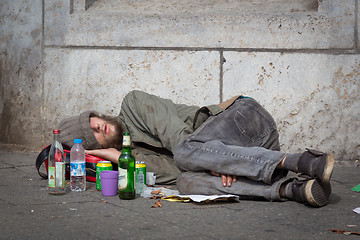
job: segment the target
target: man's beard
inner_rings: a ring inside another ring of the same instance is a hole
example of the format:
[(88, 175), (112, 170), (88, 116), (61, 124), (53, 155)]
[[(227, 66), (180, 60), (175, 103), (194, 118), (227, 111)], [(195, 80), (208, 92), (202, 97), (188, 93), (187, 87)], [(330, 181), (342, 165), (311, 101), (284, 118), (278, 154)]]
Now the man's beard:
[(100, 115), (102, 116), (98, 116), (102, 119), (108, 124), (110, 124), (114, 126), (114, 134), (111, 138), (107, 139), (105, 143), (101, 146), (104, 148), (115, 148), (119, 150), (123, 149), (122, 148), (123, 134), (123, 128), (121, 122), (117, 119), (119, 118), (105, 115)]

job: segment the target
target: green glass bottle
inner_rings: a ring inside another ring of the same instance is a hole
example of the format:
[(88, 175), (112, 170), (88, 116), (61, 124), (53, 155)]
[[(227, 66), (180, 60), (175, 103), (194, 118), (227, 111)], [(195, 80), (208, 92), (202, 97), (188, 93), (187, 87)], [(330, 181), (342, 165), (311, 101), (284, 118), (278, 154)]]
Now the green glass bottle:
[(123, 135), (123, 143), (122, 152), (119, 158), (118, 169), (119, 173), (118, 190), (119, 188), (118, 194), (120, 199), (135, 199), (135, 158), (131, 151), (131, 146), (130, 133), (128, 132), (124, 132)]

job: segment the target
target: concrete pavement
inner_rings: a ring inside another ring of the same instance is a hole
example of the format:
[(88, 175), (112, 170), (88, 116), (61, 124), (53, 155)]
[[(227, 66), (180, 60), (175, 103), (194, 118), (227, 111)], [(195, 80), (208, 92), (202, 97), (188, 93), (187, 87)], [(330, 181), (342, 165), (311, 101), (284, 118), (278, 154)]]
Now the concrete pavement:
[(332, 180), (333, 192), (330, 199), (330, 204), (321, 208), (313, 208), (294, 202), (275, 202), (244, 200), (237, 202), (193, 203), (172, 202), (161, 200), (162, 208), (151, 208), (157, 200), (145, 198), (125, 201), (116, 197), (103, 197), (100, 192), (96, 190), (94, 183), (88, 183), (88, 190), (82, 193), (70, 192), (63, 196), (50, 196), (47, 191), (47, 181), (41, 179), (35, 168), (35, 160), (38, 153), (24, 147), (0, 144), (0, 239), (151, 239), (282, 239), (359, 239), (359, 235), (347, 235), (332, 232), (328, 229), (336, 229), (348, 231), (360, 232), (360, 214), (353, 213), (353, 209), (360, 207), (360, 193), (349, 190), (360, 183), (360, 167), (359, 163), (336, 164)]

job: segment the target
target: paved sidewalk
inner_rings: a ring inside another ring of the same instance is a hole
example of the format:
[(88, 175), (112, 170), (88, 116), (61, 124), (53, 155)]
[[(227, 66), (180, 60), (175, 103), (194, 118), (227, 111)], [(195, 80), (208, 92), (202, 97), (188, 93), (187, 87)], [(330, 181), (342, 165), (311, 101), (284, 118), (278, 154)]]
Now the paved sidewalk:
[(360, 232), (360, 214), (353, 213), (353, 209), (360, 207), (360, 193), (349, 190), (360, 183), (360, 167), (358, 163), (340, 164), (336, 165), (332, 179), (333, 194), (331, 195), (330, 204), (322, 208), (314, 208), (293, 202), (276, 202), (241, 200), (240, 202), (192, 203), (172, 202), (161, 200), (162, 208), (151, 208), (157, 200), (144, 198), (138, 198), (134, 200), (121, 200), (117, 197), (103, 197), (100, 192), (96, 190), (94, 183), (88, 183), (88, 190), (82, 193), (70, 192), (63, 196), (50, 196), (47, 191), (47, 181), (41, 179), (35, 168), (36, 152), (16, 146), (0, 144), (0, 239), (150, 239), (257, 239), (360, 239), (360, 235), (346, 235), (332, 232), (328, 229), (336, 229), (348, 231)]

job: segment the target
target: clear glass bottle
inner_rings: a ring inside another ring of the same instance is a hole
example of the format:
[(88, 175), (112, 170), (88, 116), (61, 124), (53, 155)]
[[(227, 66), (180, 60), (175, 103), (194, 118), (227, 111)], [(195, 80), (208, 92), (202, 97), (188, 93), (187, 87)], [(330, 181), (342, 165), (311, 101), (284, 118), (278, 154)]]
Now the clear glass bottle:
[(85, 191), (86, 189), (86, 170), (85, 155), (85, 151), (82, 145), (82, 139), (74, 139), (74, 144), (71, 149), (70, 152), (70, 189), (73, 191)]
[(49, 154), (48, 161), (48, 184), (49, 194), (56, 195), (61, 195), (66, 193), (65, 172), (65, 158), (63, 149), (62, 145), (59, 140), (60, 136), (60, 129), (53, 129), (53, 139)]
[(131, 146), (130, 133), (128, 132), (124, 132), (123, 135), (123, 143), (122, 152), (119, 158), (118, 169), (119, 173), (118, 190), (119, 198), (128, 200), (129, 199), (135, 199), (136, 194), (135, 193), (135, 158), (131, 151)]

